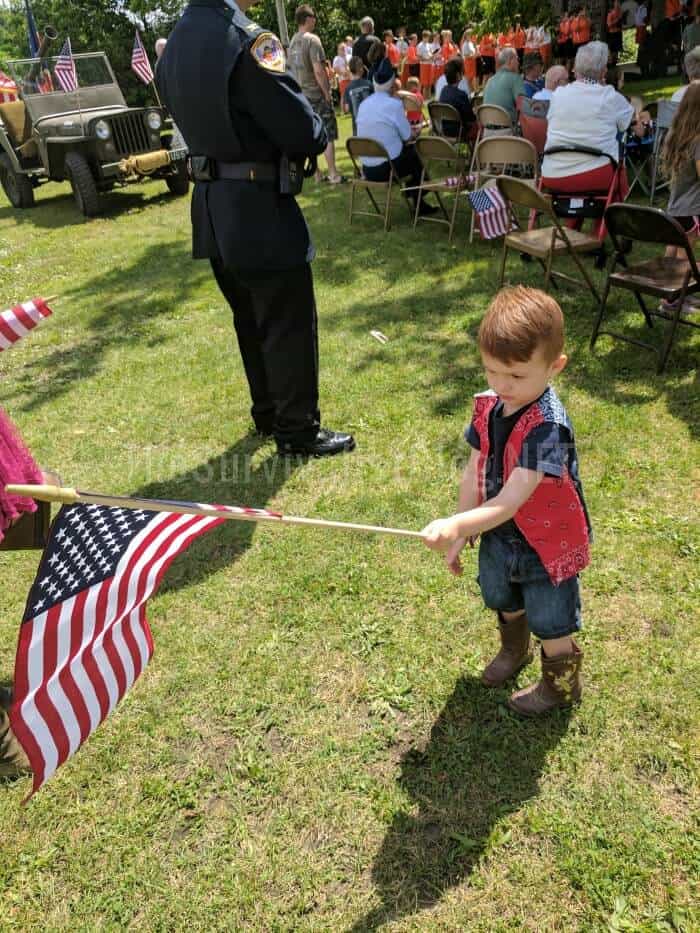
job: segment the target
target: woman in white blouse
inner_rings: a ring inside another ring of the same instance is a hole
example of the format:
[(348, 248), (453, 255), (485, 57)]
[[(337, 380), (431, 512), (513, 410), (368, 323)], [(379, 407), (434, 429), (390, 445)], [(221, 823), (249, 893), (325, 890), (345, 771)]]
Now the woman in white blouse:
[[(611, 156), (617, 164), (620, 158), (620, 139), (629, 127), (634, 117), (634, 108), (615, 88), (605, 83), (608, 59), (608, 45), (595, 40), (580, 48), (574, 62), (575, 82), (557, 89), (552, 98), (548, 112), (548, 129), (542, 169), (542, 183), (546, 190), (564, 194), (608, 192), (616, 170), (607, 155)], [(623, 166), (614, 196), (615, 201), (623, 201), (628, 191), (627, 177)], [(548, 155), (547, 151), (556, 147), (597, 149), (606, 155), (597, 156), (582, 152), (565, 152)], [(596, 234), (602, 224), (600, 220), (595, 223)]]

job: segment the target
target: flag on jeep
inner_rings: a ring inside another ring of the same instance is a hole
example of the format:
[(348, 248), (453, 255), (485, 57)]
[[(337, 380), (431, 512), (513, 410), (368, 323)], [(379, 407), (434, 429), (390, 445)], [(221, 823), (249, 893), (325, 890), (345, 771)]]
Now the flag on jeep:
[(29, 0), (25, 0), (25, 8), (27, 23), (27, 33), (30, 57), (36, 59), (40, 46), (40, 40), (33, 13)]
[(132, 69), (145, 84), (153, 83), (154, 75), (147, 55), (139, 34), (138, 29), (135, 34), (135, 39), (132, 54), (131, 65)]
[(70, 38), (67, 37), (59, 56), (56, 61), (54, 68), (54, 73), (56, 80), (63, 91), (68, 92), (76, 91), (78, 87), (77, 75), (71, 47)]

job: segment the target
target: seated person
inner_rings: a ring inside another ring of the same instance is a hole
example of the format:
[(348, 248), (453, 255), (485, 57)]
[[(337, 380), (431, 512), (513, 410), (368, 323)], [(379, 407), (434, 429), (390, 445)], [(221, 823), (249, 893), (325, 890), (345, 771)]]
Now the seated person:
[(557, 88), (566, 86), (569, 82), (567, 69), (562, 65), (554, 65), (546, 72), (544, 88), (533, 95), (533, 100), (551, 101), (553, 95)]
[(341, 103), (343, 112), (350, 112), (352, 119), (353, 135), (357, 135), (357, 112), (362, 101), (373, 92), (372, 82), (364, 77), (365, 67), (362, 59), (358, 56), (352, 56), (349, 63), (349, 69), (352, 79), (346, 88)]
[(544, 88), (544, 78), (542, 77), (543, 63), (540, 53), (536, 52), (525, 56), (523, 69), (524, 73), (524, 84), (525, 94), (528, 98), (532, 98), (535, 94)]
[[(462, 70), (458, 84), (458, 89), (471, 97), (471, 86), (464, 72), (464, 61), (460, 55), (454, 55), (453, 60), (458, 61)], [(446, 65), (445, 71), (440, 75), (435, 83), (434, 92), (435, 90), (435, 100), (440, 101), (442, 92), (447, 84), (446, 75)]]
[(460, 79), (463, 74), (463, 64), (461, 58), (452, 58), (445, 66), (446, 85), (443, 89), (439, 98), (439, 102), (453, 106), (461, 116), (461, 125), (448, 121), (443, 122), (443, 131), (445, 135), (465, 139), (473, 138), (477, 127), (475, 114), (468, 95), (458, 87)]
[[(608, 158), (581, 152), (565, 152), (548, 155), (547, 150), (556, 147), (584, 147), (597, 149), (610, 155), (617, 163), (620, 158), (620, 136), (627, 131), (634, 117), (634, 108), (619, 92), (605, 82), (609, 49), (605, 43), (593, 41), (578, 50), (574, 65), (575, 81), (558, 89), (552, 98), (548, 112), (548, 129), (542, 169), (542, 184), (545, 189), (565, 194), (579, 194), (608, 191), (616, 171)], [(612, 197), (616, 201), (623, 201), (629, 191), (624, 166), (618, 176), (618, 186)], [(596, 235), (601, 231), (602, 217), (593, 222)]]
[(698, 47), (685, 55), (684, 62), (684, 68), (689, 84), (683, 86), (674, 92), (671, 98), (671, 102), (676, 103), (680, 102), (691, 84), (700, 82), (700, 47)]
[[(376, 67), (373, 81), (374, 93), (361, 102), (357, 119), (357, 135), (375, 140), (384, 147), (398, 177), (407, 179), (410, 187), (417, 188), (420, 184), (423, 167), (413, 145), (406, 145), (412, 137), (411, 128), (401, 101), (395, 94), (395, 74), (387, 58)], [(362, 160), (363, 174), (369, 181), (388, 181), (392, 170), (386, 159), (365, 156)], [(421, 201), (421, 214), (433, 214), (438, 209)], [(406, 194), (415, 203), (417, 199), (417, 189)]]
[[(420, 81), (418, 77), (409, 77), (406, 83), (406, 95), (404, 102), (407, 117), (414, 137), (418, 135), (423, 126), (424, 117), (422, 108), (424, 104), (424, 99), (420, 89)], [(415, 109), (410, 109), (406, 104), (407, 99)]]
[(497, 72), (489, 80), (484, 90), (483, 97), (483, 104), (499, 106), (506, 110), (514, 122), (516, 117), (516, 102), (518, 97), (526, 94), (523, 79), (519, 72), (519, 62), (516, 50), (511, 47), (506, 47), (497, 54)]

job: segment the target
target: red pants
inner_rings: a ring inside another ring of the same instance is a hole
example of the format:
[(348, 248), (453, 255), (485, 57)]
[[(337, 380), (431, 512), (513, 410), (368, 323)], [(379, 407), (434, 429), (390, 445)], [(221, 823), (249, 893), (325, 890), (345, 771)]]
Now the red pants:
[[(608, 193), (615, 174), (615, 168), (610, 164), (596, 169), (560, 178), (552, 178), (542, 177), (542, 189), (547, 192), (561, 194), (589, 194)], [(617, 176), (617, 183), (611, 194), (610, 203), (621, 202), (625, 200), (629, 190), (626, 172), (623, 164)], [(602, 217), (593, 220), (593, 235), (602, 240), (606, 234)], [(581, 226), (582, 220), (570, 219), (566, 221), (567, 227), (576, 228)]]

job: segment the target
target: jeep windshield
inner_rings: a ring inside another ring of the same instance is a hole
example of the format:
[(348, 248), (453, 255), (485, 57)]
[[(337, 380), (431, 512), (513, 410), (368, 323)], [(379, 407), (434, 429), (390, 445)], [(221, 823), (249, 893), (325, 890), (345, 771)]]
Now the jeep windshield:
[[(9, 69), (23, 97), (56, 93), (65, 94), (55, 73), (55, 67), (59, 57), (50, 57), (41, 60), (33, 59), (12, 61), (8, 63)], [(116, 84), (110, 65), (104, 53), (86, 53), (73, 56), (79, 90), (103, 87)]]

